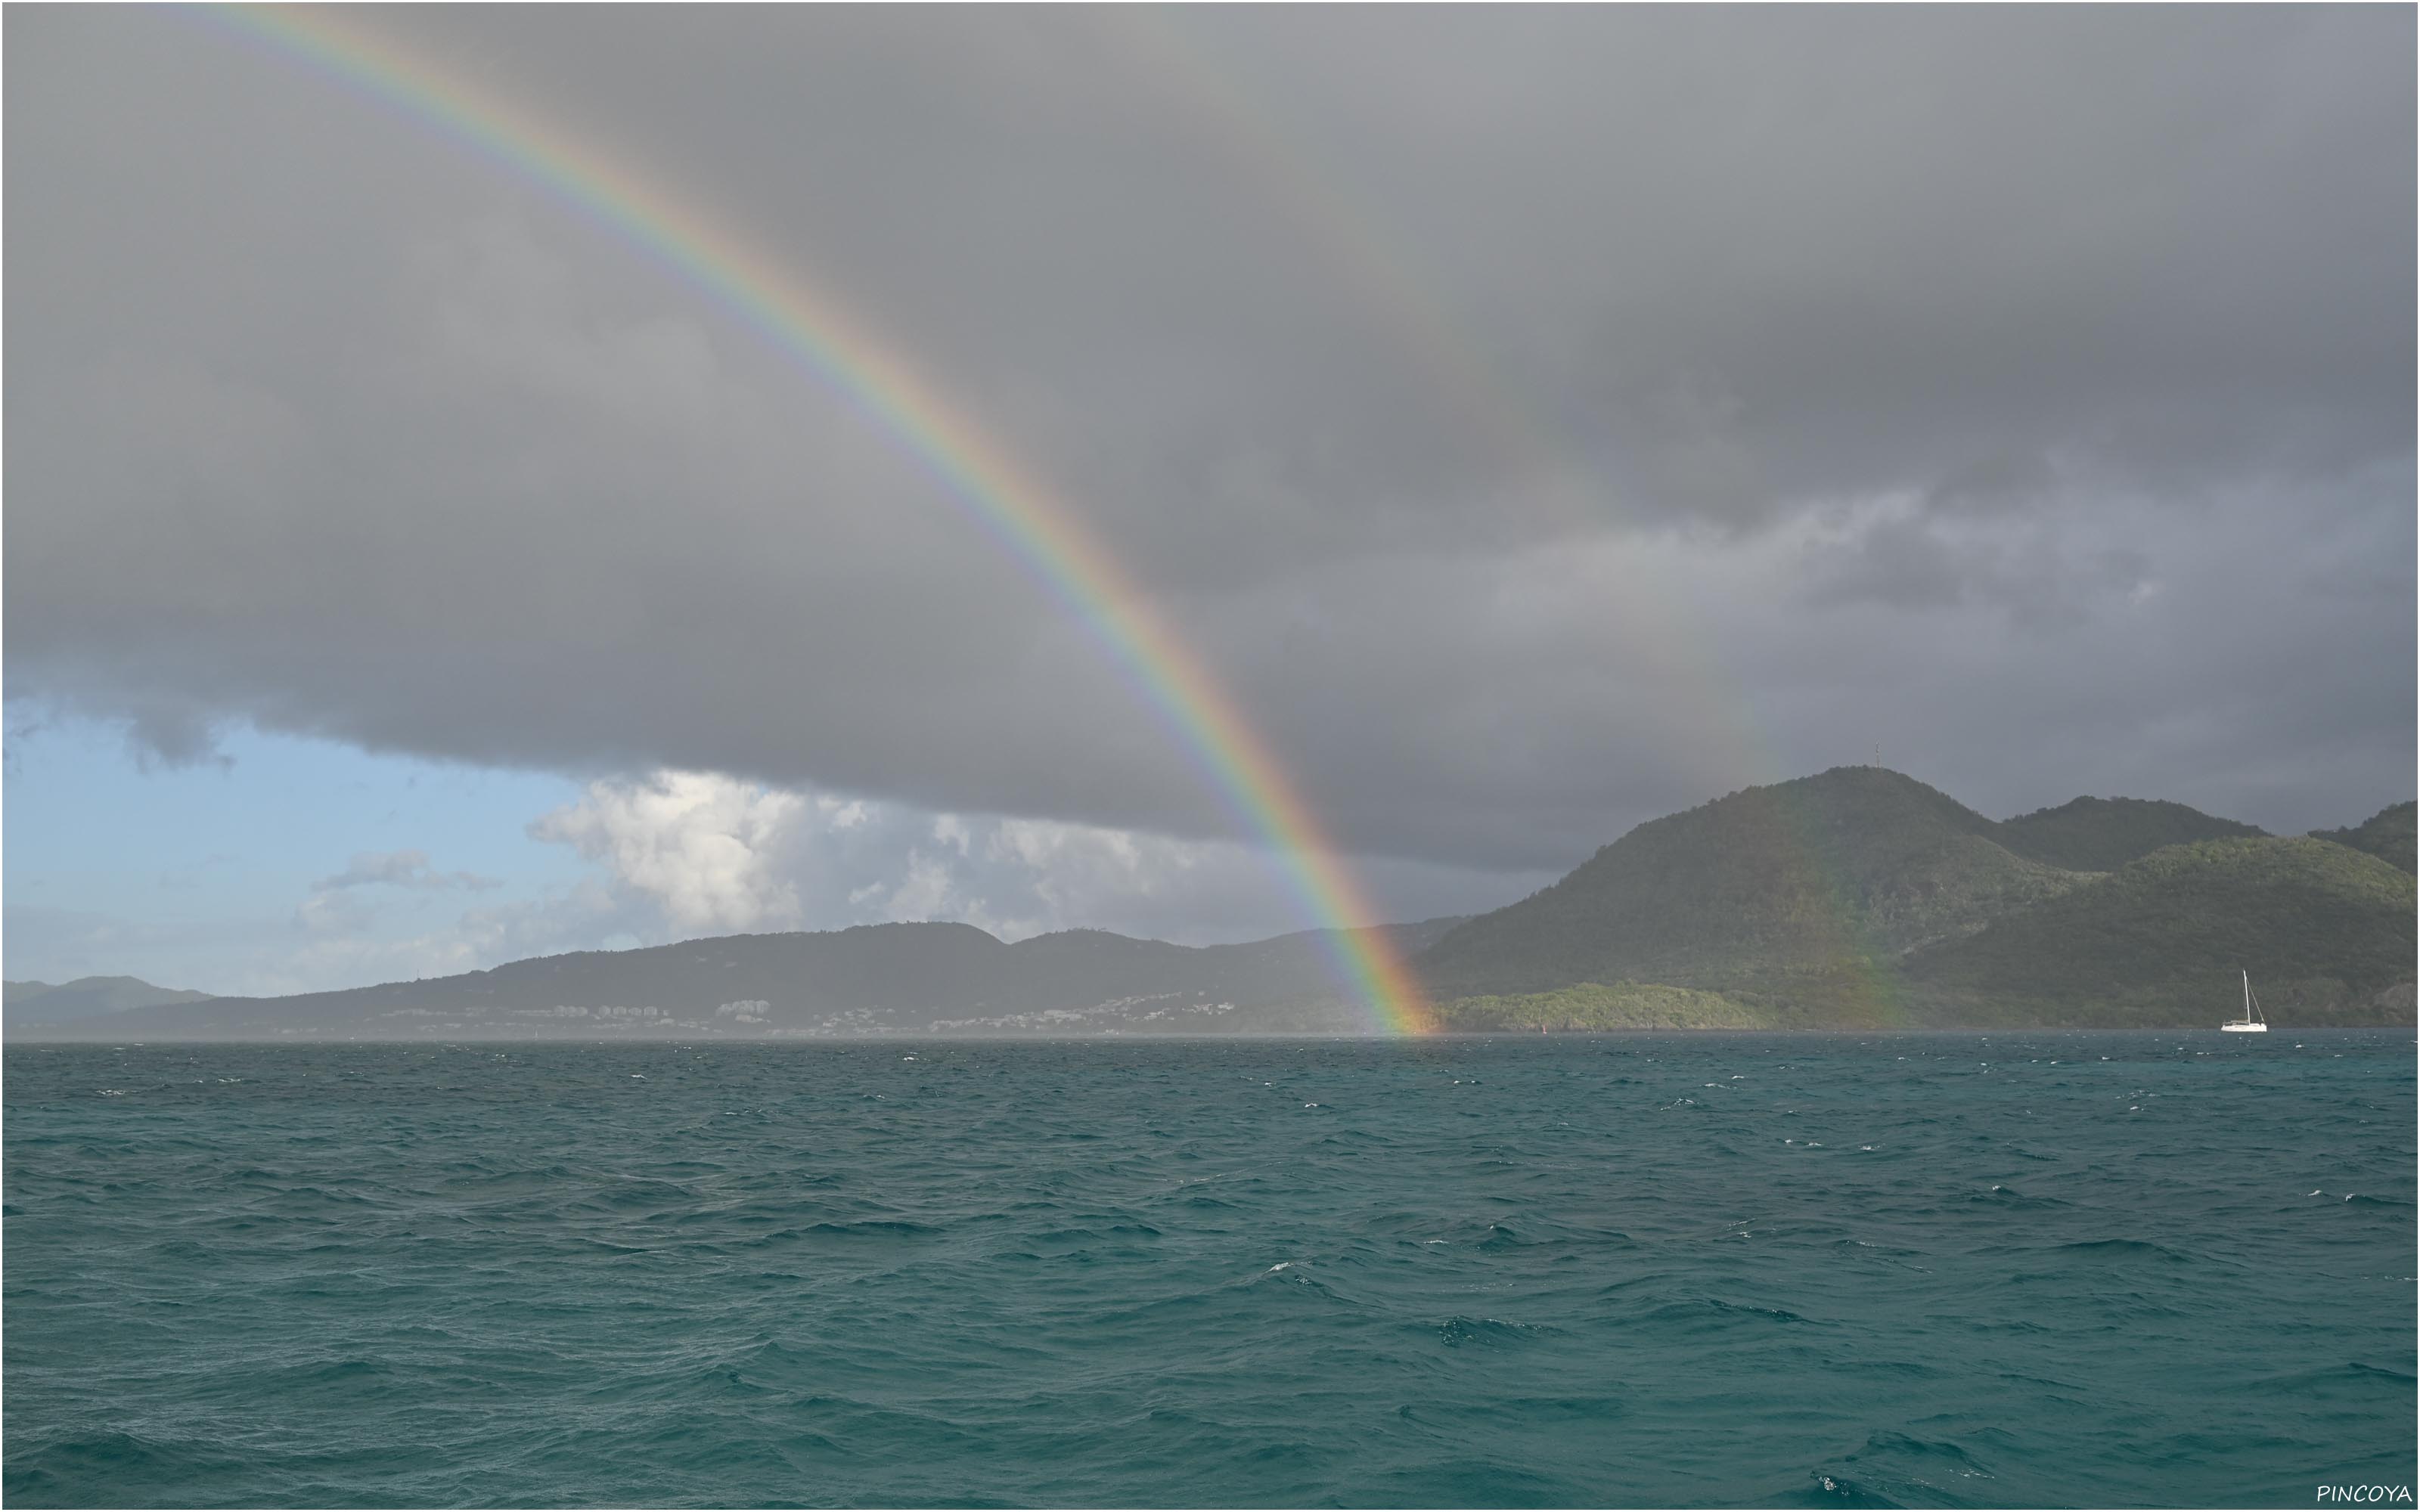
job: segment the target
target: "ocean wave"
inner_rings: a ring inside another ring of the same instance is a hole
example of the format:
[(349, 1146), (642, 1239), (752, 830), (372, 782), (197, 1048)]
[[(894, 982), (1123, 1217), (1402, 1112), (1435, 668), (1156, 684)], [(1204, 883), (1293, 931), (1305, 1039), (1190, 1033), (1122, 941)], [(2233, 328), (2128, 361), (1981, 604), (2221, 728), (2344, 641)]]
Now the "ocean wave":
[[(8, 1052), (6, 1429), (0, 1491), (11, 1504), (2107, 1504), (2307, 1503), (2311, 1466), (2410, 1459), (2413, 1071), (2410, 1036), (2344, 1037), (2345, 1057), (2195, 1059), (2175, 1036), (2025, 1037), (2024, 1054), (2092, 1062), (2072, 1090), (1970, 1072), (2009, 1053), (1942, 1037), (1330, 1043), (1045, 1044), (772, 1048), (691, 1057), (626, 1046), (428, 1056), (368, 1047)], [(2110, 1112), (2110, 1088), (2159, 1118)]]

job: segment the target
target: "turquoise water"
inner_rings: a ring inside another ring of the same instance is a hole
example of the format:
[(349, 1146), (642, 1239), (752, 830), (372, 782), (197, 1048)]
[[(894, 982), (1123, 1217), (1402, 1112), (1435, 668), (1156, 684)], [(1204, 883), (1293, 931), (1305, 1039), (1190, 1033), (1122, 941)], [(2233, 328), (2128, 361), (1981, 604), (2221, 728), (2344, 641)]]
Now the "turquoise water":
[(5, 1497), (12, 1504), (2312, 1504), (2317, 1485), (2414, 1482), (2414, 1040), (2402, 1031), (2268, 1035), (1652, 1036), (1405, 1042), (876, 1043), (814, 1046), (10, 1048), (6, 1053)]

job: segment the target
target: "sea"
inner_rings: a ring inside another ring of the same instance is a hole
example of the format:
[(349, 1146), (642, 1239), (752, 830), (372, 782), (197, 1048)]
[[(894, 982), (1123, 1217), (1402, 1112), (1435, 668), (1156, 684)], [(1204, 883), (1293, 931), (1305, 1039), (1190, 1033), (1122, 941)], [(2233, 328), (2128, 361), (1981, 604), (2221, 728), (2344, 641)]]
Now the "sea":
[(2415, 1476), (2415, 1048), (2411, 1030), (2211, 1032), (1580, 1036), (1346, 1041), (8, 1047), (0, 1265), (0, 1492), (10, 1505), (1628, 1506), (2315, 1506), (2324, 1487), (2412, 1488)]

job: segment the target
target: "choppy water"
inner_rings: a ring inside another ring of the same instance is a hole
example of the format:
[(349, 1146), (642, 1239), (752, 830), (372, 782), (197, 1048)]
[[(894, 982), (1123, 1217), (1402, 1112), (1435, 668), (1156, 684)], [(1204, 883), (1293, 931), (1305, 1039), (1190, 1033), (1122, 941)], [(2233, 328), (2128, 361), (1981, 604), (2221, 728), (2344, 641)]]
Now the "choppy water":
[(6, 1053), (5, 1495), (9, 1504), (2312, 1504), (2318, 1484), (2414, 1482), (2414, 1041), (2407, 1031), (2268, 1036), (1624, 1037), (1373, 1043), (1278, 1041), (559, 1048), (11, 1048)]

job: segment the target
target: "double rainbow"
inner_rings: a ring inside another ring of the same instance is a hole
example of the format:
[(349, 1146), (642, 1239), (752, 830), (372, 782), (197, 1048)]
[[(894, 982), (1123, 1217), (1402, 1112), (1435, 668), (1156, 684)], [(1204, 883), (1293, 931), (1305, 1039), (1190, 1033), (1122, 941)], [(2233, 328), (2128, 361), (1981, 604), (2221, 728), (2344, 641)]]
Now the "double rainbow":
[[(1311, 134), (1290, 127), (1274, 102), (1255, 93), (1179, 8), (1125, 6), (1100, 12), (1101, 23), (1132, 67), (1152, 78), (1163, 106), (1190, 123), (1329, 271), (1339, 303), (1359, 306), (1371, 328), (1423, 376), (1444, 409), (1496, 455), (1506, 477), (1524, 483), (1532, 522), (1585, 540), (1610, 526), (1652, 524), (1621, 507), (1624, 489), (1591, 462), (1590, 446), (1551, 424), (1496, 364), (1412, 255), (1419, 240), (1385, 221), (1344, 174), (1322, 158)], [(1851, 890), (1801, 808), (1777, 750), (1723, 665), (1705, 615), (1651, 569), (1605, 583), (1596, 600), (1604, 625), (1621, 638), (1628, 663), (1654, 679), (1654, 717), (1676, 745), (1691, 753), (1692, 770), (1714, 791), (1768, 787), (1788, 844), (1806, 864), (1838, 929), (1837, 967), (1858, 984), (1861, 1011), (1879, 1023), (1900, 1021), (1895, 982), (1850, 901)]]
[(245, 33), (417, 120), (545, 190), (707, 297), (871, 419), (1094, 640), (1240, 825), (1264, 841), (1308, 918), (1325, 931), (1341, 981), (1385, 1033), (1428, 1033), (1435, 1022), (1419, 986), (1275, 754), (1204, 662), (1180, 640), (1090, 529), (980, 426), (794, 266), (755, 249), (743, 237), (552, 126), (473, 88), (393, 42), (329, 14), (284, 7), (222, 10)]

